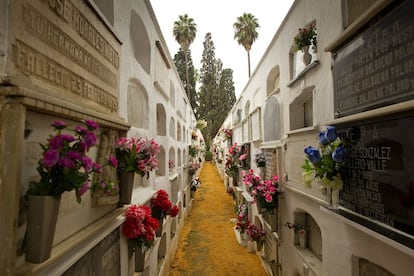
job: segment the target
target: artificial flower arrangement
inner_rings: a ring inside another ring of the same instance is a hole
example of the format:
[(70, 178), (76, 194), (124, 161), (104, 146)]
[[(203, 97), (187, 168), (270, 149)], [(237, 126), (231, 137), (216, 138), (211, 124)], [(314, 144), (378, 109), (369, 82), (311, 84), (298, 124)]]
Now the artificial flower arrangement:
[(199, 150), (197, 146), (195, 145), (190, 145), (189, 148), (189, 155), (192, 157), (196, 157), (197, 153), (198, 155)]
[(170, 169), (174, 169), (175, 168), (175, 164), (173, 160), (169, 160), (168, 164), (169, 168)]
[(170, 201), (168, 193), (166, 191), (161, 189), (157, 191), (154, 195), (151, 200), (151, 205), (153, 216), (158, 219), (161, 219), (168, 215), (172, 217), (178, 216), (177, 215), (179, 211), (179, 207), (176, 205), (173, 206), (172, 202)]
[(232, 137), (232, 130), (227, 128), (222, 128), (221, 131), (224, 135), (226, 139), (231, 139)]
[(304, 149), (306, 156), (305, 163), (302, 167), (305, 186), (310, 188), (312, 180), (315, 178), (319, 179), (322, 186), (329, 187), (335, 189), (342, 190), (343, 184), (341, 177), (341, 171), (345, 163), (346, 151), (342, 140), (338, 137), (337, 132), (335, 127), (329, 126), (325, 132), (320, 132), (319, 136), (320, 150), (310, 146)]
[(235, 143), (228, 149), (228, 153), (226, 158), (225, 167), (226, 174), (234, 177), (237, 172), (239, 163), (239, 159), (241, 152), (240, 153), (240, 148), (237, 143)]
[(296, 51), (302, 50), (304, 46), (316, 45), (316, 29), (314, 25), (310, 24), (308, 27), (300, 28), (299, 27), (298, 33), (294, 38), (295, 48), (296, 46)]
[(263, 152), (259, 150), (259, 151), (256, 152), (255, 157), (256, 166), (259, 167), (265, 167), (266, 163), (265, 156)]
[(151, 210), (148, 206), (144, 205), (130, 205), (125, 212), (125, 221), (122, 227), (122, 231), (132, 248), (135, 248), (140, 246), (142, 251), (145, 251), (149, 249), (153, 246), (156, 236), (155, 231), (157, 231), (159, 227), (159, 223), (158, 220), (152, 217)]
[(278, 206), (278, 195), (282, 194), (279, 185), (279, 176), (275, 175), (271, 179), (263, 180), (259, 175), (255, 175), (253, 170), (251, 169), (246, 172), (242, 172), (242, 179), (244, 183), (248, 189), (250, 193), (255, 199), (259, 206), (267, 211), (274, 209)]
[(249, 153), (249, 147), (243, 146), (242, 145), (240, 152), (239, 160), (240, 162), (241, 167), (245, 170), (250, 168)]
[(302, 225), (298, 224), (290, 223), (291, 222), (286, 222), (285, 226), (289, 228), (289, 229), (293, 229), (295, 233), (296, 232), (300, 234), (304, 234), (306, 230), (306, 227)]
[(101, 166), (93, 161), (87, 154), (89, 150), (96, 145), (98, 140), (95, 131), (100, 127), (95, 121), (86, 119), (83, 125), (78, 126), (73, 129), (73, 135), (68, 133), (63, 133), (68, 127), (64, 121), (55, 121), (52, 126), (57, 134), (49, 136), (47, 144), (40, 144), (43, 151), (42, 158), (39, 160), (37, 170), (40, 176), (40, 180), (36, 182), (30, 182), (27, 195), (35, 195), (52, 196), (59, 199), (65, 191), (70, 191), (74, 190), (79, 204), (81, 201), (81, 196), (89, 189), (91, 181), (90, 178), (94, 172), (100, 172)]
[(121, 172), (134, 172), (140, 175), (149, 177), (149, 172), (157, 169), (158, 162), (157, 157), (158, 152), (159, 154), (159, 146), (154, 139), (148, 140), (148, 139), (129, 137), (131, 138), (121, 137), (115, 143), (115, 149), (117, 158), (119, 163), (118, 168)]
[(249, 224), (246, 229), (246, 232), (249, 238), (254, 241), (259, 242), (263, 241), (265, 236), (265, 231), (261, 229), (261, 228), (254, 224)]
[(247, 205), (244, 203), (243, 203), (238, 206), (237, 215), (237, 220), (236, 229), (241, 233), (245, 233), (246, 230), (249, 224), (248, 217), (248, 212)]
[(196, 173), (199, 168), (200, 170), (201, 165), (198, 163), (192, 163), (188, 169), (188, 173), (190, 177), (191, 176), (195, 175), (195, 173)]

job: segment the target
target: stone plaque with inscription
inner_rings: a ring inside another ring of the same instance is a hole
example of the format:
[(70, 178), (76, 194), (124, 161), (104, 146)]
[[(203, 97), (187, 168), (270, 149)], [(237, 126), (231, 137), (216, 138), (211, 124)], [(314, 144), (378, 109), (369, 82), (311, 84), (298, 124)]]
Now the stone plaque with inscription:
[(335, 89), (334, 94), (334, 103), (337, 116), (341, 117), (405, 101), (414, 99), (414, 1), (405, 1), (393, 9), (374, 24), (357, 36), (350, 42), (336, 52), (333, 71)]
[[(341, 205), (346, 209), (378, 222), (381, 222), (373, 230), (380, 230), (379, 226), (384, 224), (406, 233), (409, 238), (398, 241), (414, 246), (414, 132), (408, 131), (414, 124), (414, 114), (406, 114), (380, 120), (367, 122), (347, 127), (338, 127), (340, 134), (346, 142), (348, 154), (347, 165), (343, 176), (344, 187), (341, 193)], [(394, 232), (391, 238), (397, 237)]]
[(111, 29), (91, 6), (86, 1), (74, 0), (49, 1), (43, 0), (29, 1), (18, 0), (10, 2), (10, 13), (9, 44), (7, 57), (7, 72), (10, 83), (17, 86), (31, 89), (66, 101), (102, 112), (113, 113), (118, 112), (120, 42)]
[(119, 228), (110, 234), (103, 240), (87, 253), (63, 274), (63, 276), (78, 275), (121, 275), (120, 261)]

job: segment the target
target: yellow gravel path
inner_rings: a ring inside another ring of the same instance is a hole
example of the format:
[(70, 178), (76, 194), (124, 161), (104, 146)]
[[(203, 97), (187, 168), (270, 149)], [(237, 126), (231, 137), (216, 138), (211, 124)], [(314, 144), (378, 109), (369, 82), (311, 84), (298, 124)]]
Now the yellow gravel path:
[(206, 275), (232, 275), (255, 276), (266, 275), (259, 258), (256, 254), (247, 252), (247, 249), (238, 243), (233, 230), (234, 224), (230, 223), (230, 219), (236, 217), (232, 198), (225, 191), (223, 182), (214, 164), (205, 161), (200, 175), (201, 187), (199, 187), (195, 193), (192, 210), (186, 220), (178, 244), (177, 252), (175, 257), (171, 264), (169, 275), (173, 276), (177, 275), (195, 275), (199, 276)]

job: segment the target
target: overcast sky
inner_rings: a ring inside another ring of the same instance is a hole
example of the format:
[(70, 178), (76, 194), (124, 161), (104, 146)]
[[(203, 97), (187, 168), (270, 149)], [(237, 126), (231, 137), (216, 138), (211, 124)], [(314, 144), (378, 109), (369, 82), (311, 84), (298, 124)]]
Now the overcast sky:
[(248, 81), (247, 54), (243, 46), (239, 45), (234, 38), (234, 32), (233, 25), (237, 17), (245, 13), (251, 13), (257, 18), (260, 26), (258, 30), (259, 35), (250, 52), (251, 64), (251, 72), (253, 73), (257, 65), (272, 39), (278, 28), (292, 4), (294, 0), (211, 0), (207, 1), (199, 0), (150, 0), (171, 55), (174, 56), (178, 51), (179, 45), (175, 40), (172, 33), (174, 22), (178, 20), (179, 15), (187, 14), (192, 18), (197, 25), (197, 31), (196, 38), (190, 47), (192, 55), (193, 62), (196, 68), (199, 69), (203, 50), (203, 43), (206, 33), (211, 32), (215, 50), (215, 56), (223, 61), (223, 68), (231, 68), (233, 71), (233, 78), (235, 85), (235, 91), (237, 98)]

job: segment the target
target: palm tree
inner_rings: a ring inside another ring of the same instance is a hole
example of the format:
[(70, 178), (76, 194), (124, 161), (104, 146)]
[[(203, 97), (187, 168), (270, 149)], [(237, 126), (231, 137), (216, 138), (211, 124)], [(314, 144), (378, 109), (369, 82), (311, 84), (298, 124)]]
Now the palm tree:
[(187, 16), (189, 15), (185, 14), (179, 16), (179, 20), (174, 22), (173, 33), (175, 40), (179, 43), (181, 48), (184, 52), (185, 56), (186, 82), (186, 89), (187, 95), (190, 99), (190, 91), (188, 61), (188, 53), (190, 44), (193, 42), (196, 36), (197, 26), (192, 18)]
[(250, 50), (253, 43), (258, 37), (258, 33), (256, 29), (260, 27), (257, 19), (252, 14), (244, 12), (242, 16), (237, 17), (237, 21), (233, 25), (233, 27), (235, 32), (234, 39), (236, 39), (239, 44), (243, 45), (243, 46), (247, 52), (248, 56), (248, 73), (249, 79), (251, 75), (250, 66)]

